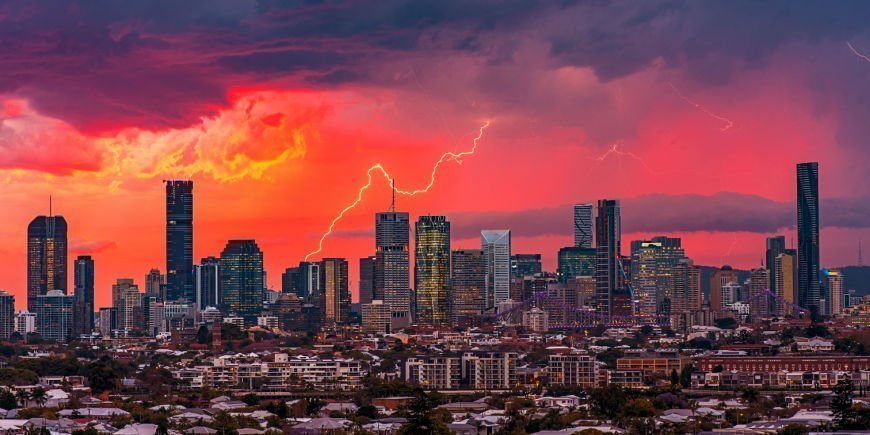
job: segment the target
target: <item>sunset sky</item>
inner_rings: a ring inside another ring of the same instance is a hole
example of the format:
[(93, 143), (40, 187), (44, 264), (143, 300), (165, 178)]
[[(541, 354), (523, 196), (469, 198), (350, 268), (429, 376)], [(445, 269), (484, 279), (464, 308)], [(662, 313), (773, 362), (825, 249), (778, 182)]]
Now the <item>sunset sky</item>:
[[(623, 252), (628, 253), (629, 240), (663, 234), (682, 237), (688, 254), (699, 264), (753, 267), (763, 258), (764, 238), (776, 232), (794, 238), (795, 162), (820, 162), (822, 266), (856, 264), (859, 239), (870, 246), (870, 2), (643, 1), (637, 2), (428, 1), (316, 2), (271, 1), (10, 1), (0, 2), (0, 287), (12, 291), (24, 306), (27, 223), (48, 210), (49, 196), (69, 224), (70, 257), (88, 253), (96, 259), (97, 306), (109, 305), (111, 283), (123, 276), (141, 281), (152, 266), (165, 270), (164, 178), (194, 179), (194, 259), (219, 254), (228, 239), (253, 237), (264, 251), (269, 285), (280, 289), (280, 273), (315, 249), (334, 216), (355, 200), (372, 164), (380, 163), (405, 191), (427, 186), (433, 166), (443, 153), (470, 151), (481, 126), (489, 122), (474, 154), (440, 164), (433, 187), (424, 194), (398, 198), (398, 208), (412, 214), (446, 214), (453, 224), (453, 247), (479, 247), (482, 228), (511, 228), (514, 253), (543, 253), (546, 268), (553, 271), (557, 248), (573, 243), (570, 204), (612, 197), (623, 201)], [(378, 172), (359, 205), (344, 216), (318, 256), (348, 258), (355, 295), (357, 260), (374, 252), (373, 214), (390, 206), (390, 186)]]

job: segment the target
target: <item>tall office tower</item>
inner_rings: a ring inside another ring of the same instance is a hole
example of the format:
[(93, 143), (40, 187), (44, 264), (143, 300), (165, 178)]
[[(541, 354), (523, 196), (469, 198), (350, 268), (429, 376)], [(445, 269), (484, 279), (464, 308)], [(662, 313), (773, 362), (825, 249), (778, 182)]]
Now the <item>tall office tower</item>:
[(772, 303), (772, 299), (765, 290), (767, 289), (770, 281), (768, 270), (763, 268), (755, 268), (750, 271), (749, 286), (747, 298), (750, 306), (750, 315), (755, 323), (761, 319), (769, 317), (771, 312)]
[(797, 222), (798, 244), (798, 304), (812, 312), (819, 313), (820, 286), (819, 265), (819, 211), (818, 162), (810, 162), (797, 164)]
[(485, 258), (482, 250), (469, 250), (461, 249), (451, 251), (451, 323), (464, 327), (470, 326), (476, 316), (482, 313), (486, 308), (485, 290), (486, 292)]
[(0, 290), (0, 339), (8, 340), (14, 331), (15, 315), (14, 296), (5, 290)]
[(282, 276), (282, 292), (289, 293), (295, 293), (304, 303), (309, 302), (318, 302), (320, 285), (320, 262), (309, 262), (303, 261), (296, 267), (286, 268)]
[(588, 203), (583, 204), (574, 204), (574, 246), (582, 248), (593, 248), (593, 205)]
[(796, 250), (790, 249), (786, 249), (774, 259), (773, 267), (769, 269), (771, 274), (770, 281), (776, 285), (771, 287), (771, 292), (777, 295), (782, 302), (777, 303), (771, 307), (772, 314), (780, 316), (792, 316), (795, 314), (791, 305), (796, 303), (796, 267), (797, 255)]
[(38, 216), (29, 223), (27, 234), (28, 241), (27, 266), (27, 298), (28, 308), (32, 310), (32, 305), (36, 300), (36, 296), (43, 295), (52, 290), (61, 290), (63, 294), (67, 293), (67, 253), (68, 249), (67, 234), (67, 224), (63, 216)]
[(515, 254), (511, 256), (511, 277), (521, 278), (527, 276), (531, 276), (542, 273), (542, 269), (541, 254)]
[(134, 331), (142, 331), (146, 326), (143, 308), (142, 292), (140, 293), (138, 285), (134, 284), (133, 279), (125, 278), (121, 278), (112, 286), (113, 306), (116, 310), (116, 329), (127, 332)]
[(167, 289), (166, 300), (175, 301), (183, 299), (190, 301), (194, 301), (193, 250), (193, 181), (187, 180), (165, 180), (166, 194), (166, 275)]
[(629, 315), (633, 313), (618, 313), (613, 310), (613, 296), (623, 296), (623, 279), (621, 265), (621, 222), (619, 201), (603, 199), (598, 201), (598, 212), (595, 223), (596, 237), (596, 309), (599, 313), (607, 315)]
[(17, 312), (15, 319), (15, 331), (19, 333), (22, 337), (26, 337), (28, 333), (36, 333), (36, 313), (25, 310)]
[(256, 318), (261, 314), (264, 287), (263, 254), (254, 240), (229, 240), (221, 254), (219, 271), (221, 296), (221, 311), (226, 315), (243, 317), (245, 323), (249, 325), (256, 324)]
[(325, 258), (321, 261), (320, 272), (321, 303), (320, 301), (321, 319), (324, 324), (341, 324), (347, 322), (350, 310), (350, 305), (351, 301), (348, 283), (348, 262), (343, 258)]
[(94, 275), (95, 271), (93, 259), (89, 256), (78, 256), (74, 262), (74, 308), (73, 321), (74, 323), (73, 332), (76, 337), (94, 332)]
[(301, 271), (299, 267), (289, 267), (284, 270), (281, 276), (281, 293), (290, 293), (295, 294), (298, 298), (299, 294), (298, 289), (298, 284), (300, 280), (300, 275)]
[(721, 298), (722, 308), (715, 311), (720, 311), (726, 307), (730, 306), (730, 305), (741, 301), (741, 297), (742, 287), (739, 283), (735, 282), (729, 282), (721, 286)]
[(695, 265), (690, 258), (683, 258), (678, 261), (673, 273), (673, 283), (670, 300), (671, 313), (691, 313), (701, 309), (700, 267)]
[(833, 316), (839, 315), (841, 313), (843, 305), (844, 285), (844, 276), (841, 271), (834, 269), (830, 269), (827, 273), (827, 285), (828, 293), (827, 297), (828, 315)]
[(593, 248), (587, 248), (572, 246), (560, 248), (557, 255), (557, 271), (558, 281), (562, 283), (566, 283), (570, 280), (583, 276), (594, 276), (596, 267), (596, 250)]
[(73, 296), (64, 294), (61, 290), (52, 290), (44, 294), (36, 297), (35, 307), (36, 321), (36, 332), (40, 334), (43, 339), (52, 340), (59, 342), (66, 342), (72, 337), (73, 329)]
[(368, 257), (359, 258), (359, 302), (362, 304), (369, 304), (373, 300), (382, 298), (375, 294), (376, 256), (370, 256)]
[(674, 270), (681, 259), (685, 257), (685, 252), (681, 245), (681, 239), (662, 236), (658, 236), (648, 240), (636, 240), (631, 242), (631, 286), (638, 305), (638, 313), (646, 315), (652, 315), (663, 312), (662, 308), (669, 291), (672, 287)]
[(486, 309), (495, 308), (510, 297), (510, 271), (511, 237), (510, 230), (485, 230), (481, 232), (482, 249), (484, 257), (484, 272), (486, 279)]
[(195, 266), (194, 270), (195, 274), (195, 306), (196, 310), (201, 311), (209, 307), (214, 307), (216, 308), (220, 306), (220, 261), (217, 257), (210, 256), (201, 259), (200, 264)]
[(445, 325), (449, 323), (450, 310), (449, 306), (450, 290), (450, 223), (445, 216), (420, 216), (415, 224), (415, 263), (414, 267), (416, 306), (416, 319), (419, 323), (431, 325)]
[(737, 272), (729, 265), (723, 265), (720, 269), (715, 271), (710, 278), (710, 307), (714, 312), (722, 310), (725, 306), (722, 295), (723, 286), (730, 283), (735, 283), (739, 284), (739, 278)]
[(166, 301), (166, 295), (162, 293), (166, 289), (165, 282), (165, 277), (158, 268), (153, 268), (145, 275), (145, 293), (148, 294), (157, 296), (161, 300)]
[(409, 214), (405, 212), (388, 211), (376, 213), (375, 220), (376, 262), (375, 291), (378, 295), (383, 297), (384, 303), (390, 307), (393, 317), (398, 324), (409, 324), (411, 303), (409, 252), (409, 243), (410, 233)]

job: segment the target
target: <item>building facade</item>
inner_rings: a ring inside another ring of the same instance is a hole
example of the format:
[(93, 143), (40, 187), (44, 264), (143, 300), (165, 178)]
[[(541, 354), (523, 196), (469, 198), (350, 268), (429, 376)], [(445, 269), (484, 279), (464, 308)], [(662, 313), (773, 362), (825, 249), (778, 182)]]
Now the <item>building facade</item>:
[(798, 247), (798, 304), (812, 312), (819, 312), (820, 287), (819, 264), (819, 207), (818, 162), (808, 162), (797, 164), (797, 225)]
[(420, 216), (415, 225), (415, 262), (414, 269), (415, 283), (416, 321), (423, 324), (443, 326), (449, 324), (450, 305), (450, 223), (445, 216)]
[(573, 208), (574, 214), (574, 246), (581, 248), (593, 248), (593, 205), (588, 202), (583, 204), (575, 204)]
[(38, 216), (29, 223), (27, 231), (27, 304), (29, 309), (33, 312), (33, 304), (39, 295), (43, 295), (52, 290), (59, 290), (63, 293), (67, 294), (67, 258), (68, 252), (67, 229), (67, 223), (62, 216)]
[(486, 284), (486, 277), (484, 272), (485, 264), (483, 250), (452, 250), (451, 255), (451, 324), (466, 327), (472, 325), (476, 316), (480, 315), (486, 308), (485, 298)]
[(194, 301), (193, 248), (193, 180), (165, 180), (166, 204), (166, 299), (173, 301), (183, 299)]
[(500, 303), (510, 298), (510, 267), (511, 245), (511, 230), (483, 230), (481, 234), (481, 248), (484, 258), (484, 273), (486, 281), (485, 303), (487, 309), (494, 308)]
[(226, 315), (241, 316), (247, 325), (254, 325), (262, 310), (264, 285), (263, 254), (254, 240), (230, 240), (222, 251), (220, 259), (220, 283), (222, 312)]
[(73, 319), (74, 323), (73, 332), (74, 336), (79, 336), (93, 332), (94, 328), (94, 286), (95, 268), (93, 259), (89, 256), (78, 256), (74, 262), (74, 314)]

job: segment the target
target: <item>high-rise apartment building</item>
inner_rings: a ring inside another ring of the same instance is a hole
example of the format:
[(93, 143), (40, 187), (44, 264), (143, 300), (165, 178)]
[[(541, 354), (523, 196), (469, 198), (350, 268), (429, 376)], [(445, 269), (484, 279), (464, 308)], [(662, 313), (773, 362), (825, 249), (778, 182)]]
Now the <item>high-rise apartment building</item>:
[[(776, 287), (776, 277), (777, 273), (776, 268), (776, 257), (786, 251), (786, 242), (784, 236), (780, 235), (766, 238), (765, 262), (764, 266), (769, 272), (770, 281), (769, 288), (772, 294), (779, 294), (779, 293)], [(776, 307), (771, 307), (774, 312)]]
[(27, 300), (28, 308), (32, 310), (37, 296), (43, 295), (52, 290), (59, 290), (63, 293), (67, 294), (67, 258), (68, 252), (67, 229), (67, 223), (62, 216), (38, 216), (28, 224), (27, 237)]
[(485, 300), (486, 288), (485, 263), (483, 251), (479, 250), (467, 250), (461, 249), (451, 251), (451, 323), (465, 327), (471, 325), (475, 317), (481, 314), (486, 308)]
[(0, 339), (4, 340), (8, 340), (14, 331), (15, 317), (14, 295), (10, 294), (5, 290), (0, 290)]
[(819, 313), (820, 286), (819, 265), (819, 202), (818, 177), (818, 162), (809, 162), (797, 164), (797, 219), (798, 253), (798, 304), (812, 312)]
[(166, 294), (166, 288), (165, 275), (161, 273), (159, 269), (153, 268), (145, 275), (145, 294), (154, 295), (160, 300), (165, 301), (167, 296)]
[(414, 273), (415, 279), (416, 321), (423, 324), (434, 325), (445, 325), (449, 324), (450, 308), (450, 223), (445, 216), (420, 216), (415, 225), (415, 258)]
[(750, 315), (754, 322), (770, 316), (773, 301), (766, 290), (770, 282), (769, 271), (764, 268), (756, 268), (751, 270), (750, 275), (747, 294), (747, 300), (750, 306)]
[(73, 333), (76, 337), (86, 334), (92, 333), (94, 329), (94, 289), (95, 269), (93, 259), (89, 256), (78, 256), (74, 262), (74, 306), (73, 323), (74, 321)]
[(73, 331), (73, 296), (64, 294), (61, 290), (52, 290), (45, 294), (37, 296), (34, 311), (36, 315), (36, 330), (43, 339), (52, 340), (59, 342), (66, 342), (72, 337)]
[(775, 288), (775, 293), (782, 302), (773, 307), (774, 313), (779, 316), (794, 316), (793, 305), (797, 302), (796, 297), (797, 293), (796, 284), (796, 280), (797, 254), (795, 250), (787, 249), (784, 252), (779, 254), (774, 260), (774, 264), (771, 273), (775, 275), (770, 278), (775, 284), (771, 291)]
[(510, 230), (483, 230), (481, 234), (481, 241), (484, 260), (484, 272), (486, 279), (486, 309), (496, 308), (499, 303), (506, 301), (510, 296), (510, 272), (511, 238)]
[(828, 310), (827, 314), (831, 316), (835, 316), (840, 314), (843, 306), (844, 284), (844, 276), (841, 271), (834, 269), (827, 270), (827, 302)]
[(678, 262), (674, 270), (673, 277), (673, 283), (670, 301), (671, 313), (692, 313), (701, 309), (700, 267), (696, 266), (690, 258), (682, 258)]
[(253, 325), (262, 310), (264, 285), (263, 254), (254, 240), (229, 240), (221, 254), (219, 275), (220, 279), (221, 301), (222, 311), (225, 315), (242, 317), (246, 324)]
[(322, 322), (325, 324), (341, 324), (347, 322), (350, 310), (351, 299), (349, 290), (348, 277), (348, 262), (343, 258), (324, 258), (321, 262), (320, 270), (321, 284), (320, 284), (322, 299), (320, 304)]
[(193, 248), (193, 180), (165, 180), (166, 194), (166, 280), (167, 286), (166, 299), (172, 301), (184, 299), (188, 301), (194, 301)]
[(606, 315), (631, 315), (634, 313), (614, 312), (614, 298), (624, 296), (624, 278), (621, 263), (621, 222), (619, 201), (603, 199), (598, 201), (598, 212), (595, 223), (596, 237), (596, 310), (600, 313)]
[(575, 204), (573, 209), (574, 213), (574, 246), (582, 248), (593, 248), (593, 205), (588, 203), (583, 204)]
[(116, 308), (116, 329), (123, 331), (128, 333), (132, 331), (141, 331), (145, 329), (147, 325), (143, 308), (143, 294), (139, 291), (139, 287), (134, 283), (133, 279), (127, 278), (120, 278), (112, 287), (113, 307)]

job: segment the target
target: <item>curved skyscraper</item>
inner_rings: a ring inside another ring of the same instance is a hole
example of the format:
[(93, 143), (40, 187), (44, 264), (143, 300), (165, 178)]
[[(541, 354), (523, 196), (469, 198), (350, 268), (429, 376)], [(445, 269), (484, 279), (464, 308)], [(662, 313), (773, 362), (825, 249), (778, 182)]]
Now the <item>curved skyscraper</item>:
[(797, 224), (798, 246), (798, 304), (814, 313), (819, 313), (820, 292), (819, 257), (819, 202), (818, 179), (818, 162), (808, 162), (797, 164)]

